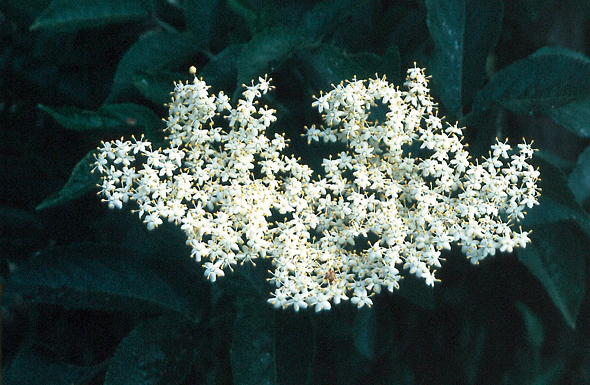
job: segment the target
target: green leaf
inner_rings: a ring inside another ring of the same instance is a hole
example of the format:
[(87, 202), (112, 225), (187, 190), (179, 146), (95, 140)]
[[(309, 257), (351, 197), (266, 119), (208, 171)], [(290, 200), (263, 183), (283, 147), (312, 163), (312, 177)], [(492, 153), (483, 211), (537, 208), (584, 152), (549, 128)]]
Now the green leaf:
[(182, 383), (186, 376), (190, 371), (195, 355), (194, 345), (195, 336), (190, 324), (171, 316), (162, 316), (143, 320), (120, 344), (116, 350), (105, 378), (104, 385), (151, 384), (159, 384), (174, 385)]
[(360, 63), (364, 63), (366, 73), (367, 72), (371, 71), (370, 77), (374, 77), (376, 74), (380, 76), (386, 75), (390, 83), (401, 85), (402, 81), (400, 74), (400, 55), (397, 46), (390, 46), (385, 52), (383, 56), (379, 56), (372, 53), (360, 53), (352, 55), (353, 59)]
[(88, 130), (99, 130), (130, 129), (138, 127), (145, 127), (146, 131), (153, 132), (159, 128), (161, 120), (152, 110), (147, 107), (130, 103), (122, 103), (120, 104), (106, 104), (102, 106), (96, 111), (83, 110), (76, 107), (52, 107), (39, 105), (39, 108), (48, 113), (59, 123), (68, 129), (77, 131)]
[(83, 110), (77, 107), (70, 106), (66, 107), (52, 107), (39, 104), (38, 107), (42, 110), (48, 113), (60, 124), (69, 129), (76, 130), (105, 129), (109, 129), (116, 128), (121, 126), (121, 122), (108, 116), (104, 116), (96, 111)]
[(280, 383), (283, 385), (299, 385), (310, 384), (313, 373), (313, 366), (316, 356), (317, 344), (315, 326), (313, 322), (315, 314), (312, 312), (312, 308), (298, 312), (294, 312), (291, 308), (285, 311), (272, 310), (276, 313), (276, 356), (277, 378), (281, 379)]
[(585, 262), (590, 243), (590, 220), (588, 214), (579, 206), (567, 185), (567, 179), (559, 169), (543, 159), (535, 156), (532, 163), (538, 167), (541, 174), (541, 178), (538, 184), (541, 189), (540, 204), (532, 209), (527, 214), (521, 223), (524, 228), (533, 230), (530, 236), (532, 242), (523, 249), (518, 249), (518, 258), (542, 284), (556, 306), (570, 327), (575, 327), (576, 319), (585, 291)]
[(150, 258), (135, 251), (119, 247), (98, 244), (82, 243), (48, 249), (38, 253), (32, 257), (14, 273), (10, 277), (7, 288), (34, 302), (54, 304), (70, 308), (83, 308), (101, 310), (123, 311), (136, 314), (153, 314), (171, 312), (187, 317), (193, 318), (197, 302), (194, 297), (199, 289), (187, 289), (186, 281), (193, 279), (181, 273), (178, 265)]
[(140, 20), (147, 19), (151, 12), (151, 2), (147, 0), (53, 0), (49, 5), (37, 18), (30, 28), (31, 30), (42, 29), (50, 29), (62, 31), (74, 31), (85, 28), (95, 28), (110, 24), (127, 22), (135, 20)]
[(590, 98), (580, 100), (575, 100), (563, 106), (547, 110), (546, 113), (553, 118), (555, 122), (568, 129), (578, 136), (587, 138), (590, 137)]
[(319, 2), (302, 17), (297, 33), (310, 43), (317, 43), (321, 41), (328, 35), (344, 23), (346, 18), (368, 2), (367, 0), (327, 0)]
[(169, 70), (176, 67), (180, 63), (184, 62), (193, 57), (197, 51), (197, 47), (192, 40), (190, 34), (185, 34), (169, 32), (162, 30), (150, 31), (141, 36), (139, 40), (126, 52), (119, 63), (113, 82), (110, 94), (107, 99), (106, 103), (114, 103), (123, 100), (128, 100), (133, 97), (138, 95), (138, 91), (134, 85), (135, 75), (139, 73), (154, 73), (161, 70)]
[(256, 298), (261, 301), (266, 301), (272, 288), (268, 283), (268, 273), (272, 268), (271, 260), (264, 259), (257, 261), (255, 265), (248, 263), (235, 267), (233, 275), (231, 279), (223, 280), (219, 280), (217, 287), (223, 290), (224, 293), (232, 296), (241, 297)]
[(184, 11), (184, 16), (187, 28), (193, 37), (199, 50), (207, 50), (209, 49), (215, 10), (220, 8), (219, 0), (187, 0), (182, 3)]
[[(519, 21), (519, 25), (526, 27), (532, 26), (533, 22), (538, 22), (538, 19), (549, 13), (555, 12), (555, 8), (557, 0), (545, 0), (541, 1), (535, 0), (522, 0), (517, 3), (512, 1), (512, 10), (518, 9), (521, 14), (518, 15)], [(579, 1), (574, 2), (579, 4)]]
[(203, 67), (199, 74), (214, 90), (219, 91), (223, 90), (226, 94), (231, 94), (231, 90), (235, 89), (237, 82), (238, 70), (237, 68), (239, 59), (244, 48), (244, 44), (236, 44), (228, 47), (222, 51)]
[(568, 178), (568, 185), (578, 202), (585, 207), (590, 203), (590, 147), (587, 147), (584, 151), (578, 158), (576, 167), (573, 169)]
[(236, 298), (238, 313), (234, 325), (230, 355), (234, 384), (241, 385), (267, 384), (271, 385), (277, 383), (276, 374), (275, 339), (275, 310), (263, 300), (248, 297)]
[(337, 84), (344, 80), (350, 80), (354, 77), (361, 79), (374, 78), (376, 73), (380, 76), (387, 75), (388, 80), (400, 85), (399, 72), (400, 63), (399, 54), (396, 47), (390, 47), (383, 57), (370, 53), (348, 54), (343, 50), (330, 44), (323, 44), (319, 47), (300, 51), (297, 55), (300, 62), (303, 63), (302, 69), (315, 92), (322, 91), (327, 92), (331, 88), (331, 84)]
[(256, 25), (256, 21), (258, 16), (255, 7), (251, 6), (247, 1), (241, 0), (228, 0), (228, 5), (230, 9), (244, 19), (244, 20), (248, 26), (248, 28), (251, 33), (257, 31)]
[(151, 72), (142, 72), (136, 73), (133, 79), (133, 82), (135, 86), (145, 98), (156, 104), (161, 105), (171, 102), (171, 94), (174, 89), (174, 82), (183, 81), (188, 80), (188, 75), (164, 70), (163, 71)]
[(419, 306), (425, 309), (434, 310), (436, 306), (436, 302), (433, 288), (425, 284), (423, 279), (417, 277), (413, 274), (405, 274), (399, 285), (399, 288), (396, 293), (411, 303)]
[(4, 375), (3, 380), (5, 385), (61, 385), (65, 384), (80, 385), (89, 383), (103, 368), (102, 364), (95, 366), (87, 367), (79, 366), (61, 362), (55, 358), (55, 354), (44, 353), (41, 349), (34, 347), (26, 347), (19, 351), (18, 355), (11, 361), (9, 366), (3, 370)]
[(353, 344), (356, 350), (360, 355), (362, 357), (368, 360), (373, 360), (375, 356), (376, 332), (375, 310), (372, 308), (365, 307), (357, 310), (354, 320), (353, 329)]
[(579, 53), (562, 48), (546, 47), (539, 50), (527, 58), (518, 61), (506, 67), (497, 73), (490, 81), (476, 96), (473, 106), (473, 112), (478, 113), (486, 110), (495, 102), (516, 113), (525, 114), (544, 113), (550, 115), (549, 111), (564, 106), (573, 101), (586, 99), (590, 97), (590, 82), (585, 80), (590, 77), (590, 60)]
[(484, 82), (486, 75), (486, 61), (489, 54), (495, 47), (501, 28), (503, 13), (503, 0), (490, 0), (486, 1), (472, 0), (426, 0), (428, 11), (427, 24), (435, 44), (435, 49), (430, 66), (437, 92), (448, 111), (461, 118), (463, 107), (471, 103), (476, 92)]
[(277, 10), (277, 2), (270, 0), (228, 0), (227, 4), (231, 10), (242, 18), (243, 18), (248, 27), (249, 32), (254, 35), (268, 28), (276, 26), (277, 22), (276, 14)]
[(586, 234), (590, 238), (590, 217), (588, 214), (576, 200), (575, 196), (568, 186), (568, 179), (559, 168), (543, 158), (535, 156), (531, 163), (540, 170), (541, 179), (537, 182), (542, 194), (539, 198), (540, 205), (533, 207), (521, 222), (524, 227), (530, 227), (547, 223), (565, 220), (574, 220)]
[(528, 340), (532, 347), (540, 350), (543, 346), (545, 339), (545, 335), (542, 320), (525, 304), (517, 300), (516, 306), (522, 314), (524, 320), (527, 333)]
[(36, 15), (41, 13), (44, 9), (48, 7), (52, 0), (30, 0), (26, 1), (18, 0), (8, 0), (5, 4), (18, 10), (23, 11), (31, 15), (32, 14)]
[[(152, 110), (146, 107), (129, 103), (111, 104), (101, 106), (97, 111), (82, 110), (76, 107), (51, 107), (39, 105), (39, 108), (47, 112), (59, 123), (72, 130), (100, 130), (129, 129), (137, 127), (144, 127), (146, 135), (151, 142), (157, 145), (163, 140), (160, 128), (161, 120)], [(60, 190), (43, 201), (36, 209), (41, 210), (63, 204), (75, 199), (94, 189), (100, 181), (100, 174), (92, 172), (95, 159), (95, 151), (91, 151), (76, 165), (68, 181)]]
[(303, 41), (300, 36), (287, 29), (281, 28), (273, 28), (260, 33), (254, 36), (252, 40), (244, 45), (240, 56), (237, 63), (238, 74), (237, 78), (238, 82), (238, 91), (242, 84), (251, 84), (252, 79), (256, 81), (258, 77), (270, 73), (276, 69), (298, 49), (300, 48)]
[(575, 328), (577, 316), (583, 299), (585, 295), (585, 262), (590, 243), (589, 239), (574, 222), (564, 221), (549, 222), (538, 226), (532, 226), (533, 231), (530, 237), (532, 241), (526, 248), (518, 250), (518, 258), (541, 283), (569, 326)]
[(42, 210), (60, 205), (65, 204), (95, 189), (100, 180), (100, 174), (92, 172), (93, 167), (92, 165), (96, 159), (95, 158), (95, 151), (90, 151), (75, 167), (69, 179), (61, 189), (61, 190), (53, 194), (36, 207), (36, 210)]

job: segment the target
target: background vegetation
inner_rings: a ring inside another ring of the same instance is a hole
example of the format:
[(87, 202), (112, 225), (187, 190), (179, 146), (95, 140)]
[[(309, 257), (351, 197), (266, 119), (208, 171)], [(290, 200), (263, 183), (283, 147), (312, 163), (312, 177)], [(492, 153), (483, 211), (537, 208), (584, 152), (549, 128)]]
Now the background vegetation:
[[(4, 384), (425, 384), (590, 384), (590, 304), (587, 293), (589, 236), (590, 144), (590, 3), (586, 0), (413, 0), (281, 0), (6, 0), (0, 3), (0, 270), (5, 292), (2, 298), (2, 372)], [(266, 282), (268, 265), (244, 266), (213, 285), (203, 279), (202, 268), (191, 260), (181, 230), (167, 225), (149, 233), (129, 210), (109, 211), (95, 195), (96, 175), (90, 173), (92, 154), (101, 141), (145, 133), (154, 142), (162, 141), (162, 119), (174, 80), (188, 79), (188, 67), (194, 64), (213, 91), (239, 95), (241, 85), (268, 72), (277, 88), (263, 102), (279, 111), (275, 128), (290, 137), (292, 151), (316, 168), (330, 150), (301, 140), (302, 128), (321, 121), (311, 108), (312, 96), (343, 80), (384, 74), (398, 84), (414, 61), (432, 75), (432, 87), (442, 115), (466, 127), (466, 139), (474, 156), (484, 155), (496, 136), (515, 144), (524, 137), (540, 149), (536, 161), (541, 172), (542, 197), (521, 225), (533, 231), (533, 243), (517, 254), (497, 255), (474, 267), (454, 249), (439, 274), (443, 281), (433, 289), (406, 277), (399, 293), (375, 295), (373, 308), (358, 310), (346, 302), (325, 313), (276, 311), (264, 303), (270, 290)]]

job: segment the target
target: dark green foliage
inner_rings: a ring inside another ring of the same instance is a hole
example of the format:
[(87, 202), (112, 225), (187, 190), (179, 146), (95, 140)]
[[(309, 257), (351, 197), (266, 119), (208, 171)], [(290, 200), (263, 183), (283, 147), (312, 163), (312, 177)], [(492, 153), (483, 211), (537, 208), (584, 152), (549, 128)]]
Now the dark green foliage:
[(270, 307), (265, 305), (264, 300), (258, 300), (251, 298), (242, 298), (237, 301), (237, 313), (233, 331), (233, 338), (230, 353), (234, 383), (243, 385), (266, 384), (277, 384), (276, 368), (275, 335), (275, 320), (276, 312)]
[(74, 169), (69, 179), (61, 189), (45, 199), (42, 203), (37, 206), (37, 210), (42, 210), (54, 206), (58, 206), (66, 203), (72, 200), (82, 196), (90, 191), (93, 191), (100, 182), (100, 178), (99, 174), (93, 172), (93, 168), (92, 164), (95, 160), (95, 151), (90, 151), (85, 157), (80, 160)]
[(216, 17), (219, 17), (217, 10), (223, 7), (223, 1), (217, 0), (188, 0), (183, 2), (183, 11), (187, 29), (193, 36), (193, 40), (202, 51), (210, 48), (210, 43), (213, 33), (212, 28)]
[(580, 155), (578, 158), (577, 164), (568, 176), (568, 185), (578, 202), (582, 204), (584, 208), (587, 208), (590, 203), (590, 148), (586, 148)]
[(439, 0), (427, 0), (426, 5), (428, 9), (428, 26), (435, 45), (435, 50), (432, 57), (429, 70), (432, 72), (435, 86), (446, 109), (456, 117), (462, 117), (463, 109), (471, 103), (475, 93), (482, 85), (486, 76), (486, 61), (488, 56), (495, 47), (498, 36), (500, 32), (503, 13), (503, 0), (480, 1), (476, 0), (450, 1)]
[[(238, 87), (244, 84), (250, 85), (251, 81), (272, 72), (288, 59), (297, 49), (299, 49), (304, 41), (300, 36), (287, 29), (277, 27), (259, 33), (253, 36), (252, 40), (242, 46), (242, 51), (237, 61), (237, 77)], [(240, 95), (234, 93), (234, 99)]]
[(578, 314), (586, 291), (585, 278), (584, 274), (585, 270), (584, 258), (587, 254), (589, 243), (587, 237), (576, 224), (570, 221), (556, 221), (543, 223), (542, 225), (529, 227), (534, 231), (531, 236), (532, 246), (518, 251), (519, 259), (543, 285), (569, 326), (575, 328)]
[(154, 318), (148, 318), (141, 321), (135, 329), (130, 332), (117, 348), (105, 377), (104, 385), (146, 384), (167, 384), (174, 385), (182, 383), (192, 367), (195, 356), (194, 346), (195, 332), (187, 322), (171, 316), (161, 316)]
[(312, 84), (309, 85), (319, 94), (319, 91), (330, 89), (331, 85), (339, 83), (343, 79), (351, 79), (356, 76), (359, 79), (374, 78), (376, 74), (379, 76), (387, 75), (388, 81), (398, 84), (400, 77), (396, 75), (400, 72), (399, 65), (399, 54), (396, 47), (390, 47), (386, 53), (381, 57), (375, 54), (371, 53), (347, 54), (344, 50), (329, 44), (322, 44), (315, 49), (306, 51), (304, 55), (297, 56), (301, 62), (302, 71)]
[(120, 23), (138, 20), (146, 19), (150, 16), (151, 0), (53, 0), (49, 5), (36, 19), (30, 28), (31, 30), (42, 29), (52, 29), (64, 31), (75, 31), (80, 29), (98, 27), (115, 23)]
[(366, 5), (370, 2), (366, 0), (329, 0), (317, 2), (315, 6), (303, 14), (298, 24), (297, 30), (309, 43), (316, 43), (322, 41), (328, 35), (332, 33), (355, 14), (361, 10), (367, 10)]
[(11, 362), (10, 369), (6, 370), (4, 374), (4, 381), (8, 384), (31, 385), (45, 384), (50, 385), (57, 385), (68, 384), (77, 385), (89, 383), (99, 372), (103, 370), (105, 365), (99, 365), (91, 367), (87, 367), (70, 364), (51, 358), (47, 353), (38, 348), (32, 347), (22, 349), (18, 356)]
[[(457, 384), (590, 383), (588, 273), (590, 238), (590, 66), (587, 25), (588, 1), (474, 0), (377, 1), (373, 0), (276, 1), (234, 0), (13, 0), (0, 3), (0, 141), (2, 216), (0, 275), (6, 290), (2, 298), (3, 330), (3, 383), (8, 385), (59, 384)], [(532, 244), (512, 255), (498, 254), (473, 267), (456, 246), (447, 254), (434, 290), (411, 276), (404, 279), (398, 292), (375, 295), (373, 308), (358, 310), (345, 301), (328, 312), (277, 310), (268, 305), (270, 261), (237, 267), (213, 285), (204, 279), (202, 266), (190, 259), (180, 229), (166, 224), (148, 234), (127, 206), (119, 213), (109, 212), (95, 195), (98, 175), (92, 172), (95, 148), (103, 141), (145, 134), (156, 148), (164, 143), (163, 122), (174, 81), (187, 81), (191, 64), (216, 93), (239, 96), (243, 85), (268, 73), (277, 89), (265, 96), (263, 103), (277, 110), (278, 121), (270, 127), (291, 139), (293, 153), (316, 165), (339, 149), (323, 145), (307, 146), (301, 138), (303, 127), (321, 122), (310, 97), (344, 80), (382, 76), (401, 86), (407, 66), (415, 62), (431, 76), (433, 97), (450, 122), (466, 125), (465, 140), (473, 151), (485, 154), (496, 135), (516, 146), (523, 136), (541, 150), (534, 159), (541, 174), (541, 202), (518, 224), (531, 232)]]
[[(154, 314), (172, 312), (190, 319), (196, 316), (194, 297), (186, 297), (186, 288), (177, 280), (190, 277), (178, 275), (178, 268), (169, 263), (150, 261), (145, 255), (123, 248), (82, 243), (46, 250), (32, 258), (11, 276), (8, 288), (20, 293), (34, 303), (44, 303), (58, 305), (68, 308), (78, 308), (129, 312), (136, 314)], [(190, 288), (189, 293), (197, 288)]]
[(82, 110), (76, 107), (52, 107), (39, 105), (39, 108), (50, 114), (58, 123), (71, 130), (105, 130), (128, 129), (139, 127), (143, 128), (147, 132), (154, 132), (160, 128), (160, 123), (161, 119), (150, 109), (144, 106), (127, 103), (119, 104), (104, 104), (96, 111), (90, 111)]
[(534, 229), (531, 236), (532, 244), (524, 249), (518, 250), (519, 259), (543, 285), (570, 327), (575, 328), (577, 315), (586, 291), (585, 261), (590, 243), (590, 221), (588, 215), (575, 200), (573, 195), (567, 186), (567, 180), (561, 172), (548, 162), (540, 158), (536, 160), (543, 176), (540, 185), (544, 193), (539, 199), (540, 205), (532, 209), (523, 222), (524, 227)]
[(164, 31), (148, 31), (127, 51), (120, 61), (113, 82), (110, 94), (106, 101), (109, 103), (116, 103), (124, 100), (128, 100), (138, 93), (134, 83), (136, 74), (143, 72), (155, 72), (161, 70), (166, 69), (183, 62), (195, 54), (197, 49), (189, 34)]
[[(551, 116), (553, 110), (562, 108), (575, 101), (582, 101), (590, 97), (590, 83), (582, 80), (590, 77), (590, 59), (576, 52), (561, 48), (549, 47), (543, 47), (527, 58), (516, 62), (498, 72), (482, 90), (478, 93), (474, 102), (474, 113), (486, 110), (493, 101), (516, 113), (525, 114), (545, 113)], [(558, 118), (568, 112), (564, 111), (556, 115)], [(585, 136), (584, 131), (577, 131), (579, 135)], [(567, 122), (565, 115), (560, 121)]]

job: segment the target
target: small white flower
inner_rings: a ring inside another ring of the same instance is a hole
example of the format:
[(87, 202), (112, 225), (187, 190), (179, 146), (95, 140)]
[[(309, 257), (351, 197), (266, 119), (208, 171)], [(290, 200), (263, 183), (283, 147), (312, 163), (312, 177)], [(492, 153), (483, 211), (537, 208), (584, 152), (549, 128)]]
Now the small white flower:
[(319, 113), (321, 113), (325, 110), (328, 110), (330, 107), (328, 99), (330, 95), (328, 94), (324, 94), (326, 95), (322, 95), (318, 98), (312, 103), (312, 107), (316, 107), (317, 108)]
[(366, 305), (369, 307), (373, 304), (373, 302), (370, 298), (368, 294), (366, 289), (362, 287), (357, 287), (354, 291), (354, 296), (350, 299), (351, 303), (357, 305), (358, 308), (362, 307)]
[(144, 223), (146, 223), (147, 229), (151, 231), (152, 230), (154, 229), (159, 225), (163, 223), (162, 219), (159, 217), (159, 213), (158, 212), (154, 212), (147, 215), (144, 220)]
[(214, 262), (216, 263), (206, 262), (204, 263), (205, 271), (204, 276), (212, 282), (216, 281), (217, 277), (226, 275), (225, 274), (224, 272), (220, 267), (222, 263), (221, 261)]
[(331, 305), (329, 301), (330, 298), (325, 294), (321, 292), (320, 292), (312, 296), (308, 297), (307, 302), (315, 308), (315, 312), (318, 312), (322, 310), (329, 310), (331, 309)]

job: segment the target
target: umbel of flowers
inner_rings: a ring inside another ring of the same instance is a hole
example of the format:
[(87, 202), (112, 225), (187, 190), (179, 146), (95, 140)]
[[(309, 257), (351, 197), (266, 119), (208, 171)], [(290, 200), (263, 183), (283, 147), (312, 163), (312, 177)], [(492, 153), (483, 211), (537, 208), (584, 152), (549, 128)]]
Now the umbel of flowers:
[[(539, 172), (528, 163), (534, 152), (528, 143), (519, 144), (516, 152), (505, 142), (496, 141), (487, 157), (473, 164), (462, 142), (462, 130), (455, 125), (443, 125), (429, 94), (426, 77), (420, 68), (410, 68), (402, 91), (382, 78), (343, 82), (311, 103), (322, 114), (327, 127), (310, 127), (306, 134), (309, 141), (339, 142), (349, 149), (323, 161), (321, 172), (315, 172), (296, 158), (282, 153), (287, 143), (282, 135), (266, 136), (265, 131), (276, 118), (274, 109), (258, 105), (257, 100), (272, 88), (266, 76), (246, 87), (242, 98), (232, 105), (224, 92), (212, 96), (204, 80), (176, 84), (167, 121), (168, 147), (156, 150), (145, 138), (104, 143), (97, 153), (95, 167), (102, 175), (101, 193), (110, 208), (120, 208), (131, 199), (139, 216), (151, 230), (166, 220), (178, 224), (185, 233), (193, 257), (204, 265), (204, 274), (212, 283), (234, 265), (270, 257), (274, 268), (270, 282), (275, 288), (268, 301), (276, 307), (327, 309), (345, 299), (360, 307), (372, 304), (371, 294), (398, 289), (402, 270), (423, 279), (426, 284), (434, 286), (436, 269), (441, 268), (441, 252), (455, 243), (473, 264), (497, 251), (508, 252), (529, 242), (528, 233), (513, 226), (537, 201)], [(370, 116), (379, 111), (382, 122)]]

